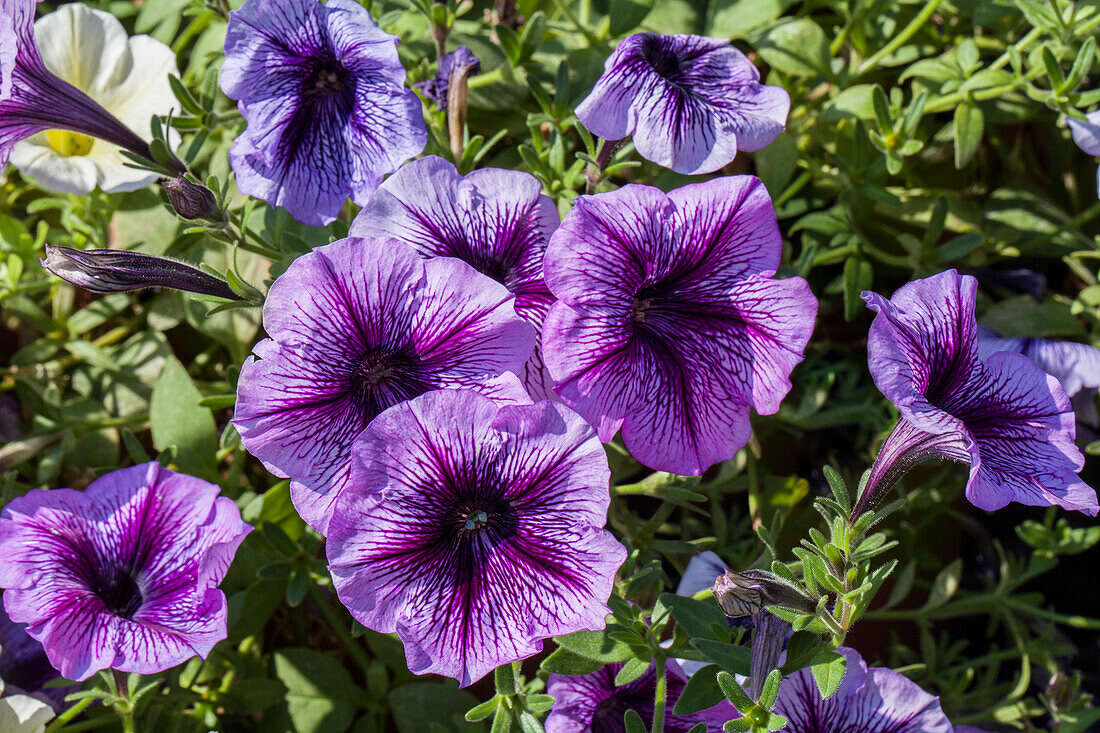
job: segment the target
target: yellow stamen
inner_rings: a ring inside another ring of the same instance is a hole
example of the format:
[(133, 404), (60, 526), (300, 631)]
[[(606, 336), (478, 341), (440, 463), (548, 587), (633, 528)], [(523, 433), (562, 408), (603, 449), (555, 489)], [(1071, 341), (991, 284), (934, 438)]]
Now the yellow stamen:
[(47, 141), (54, 150), (65, 156), (82, 156), (90, 153), (94, 141), (92, 137), (71, 131), (56, 129), (46, 130)]

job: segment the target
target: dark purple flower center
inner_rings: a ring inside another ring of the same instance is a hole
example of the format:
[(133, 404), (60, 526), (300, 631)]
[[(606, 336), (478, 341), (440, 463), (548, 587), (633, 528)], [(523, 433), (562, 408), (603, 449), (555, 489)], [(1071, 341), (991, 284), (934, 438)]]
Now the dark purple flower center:
[(636, 323), (642, 323), (645, 321), (646, 313), (652, 306), (652, 299), (645, 299), (635, 298), (632, 310), (632, 320)]
[(89, 588), (104, 604), (110, 612), (122, 618), (129, 619), (141, 608), (144, 598), (138, 583), (128, 570), (121, 568), (104, 568), (94, 571)]
[(642, 55), (656, 73), (665, 78), (670, 80), (679, 73), (682, 67), (682, 63), (675, 51), (658, 36), (648, 36), (642, 47)]
[(393, 405), (413, 398), (434, 388), (418, 355), (399, 349), (383, 349), (369, 350), (352, 369), (351, 380), (351, 391), (353, 397), (365, 411), (370, 419)]
[(312, 68), (305, 82), (303, 91), (306, 96), (328, 96), (342, 92), (347, 85), (348, 77), (346, 70), (333, 58), (317, 58), (313, 60)]

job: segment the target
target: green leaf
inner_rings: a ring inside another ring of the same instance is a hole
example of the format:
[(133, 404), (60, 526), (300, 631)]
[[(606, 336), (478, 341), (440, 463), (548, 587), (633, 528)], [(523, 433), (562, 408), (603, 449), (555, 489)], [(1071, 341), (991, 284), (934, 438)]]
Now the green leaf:
[(624, 662), (635, 655), (628, 645), (610, 638), (606, 629), (605, 631), (579, 631), (572, 634), (554, 638), (559, 646), (585, 658), (603, 663)]
[(541, 663), (540, 668), (546, 672), (570, 675), (579, 675), (588, 674), (597, 670), (604, 666), (604, 662), (593, 660), (564, 648), (560, 646)]
[(713, 662), (729, 672), (745, 676), (749, 674), (750, 651), (748, 647), (741, 646), (704, 639), (693, 639), (691, 643), (704, 657), (708, 661)]
[(724, 695), (717, 682), (716, 675), (720, 668), (714, 665), (707, 665), (696, 672), (689, 678), (674, 706), (673, 713), (678, 716), (690, 715), (710, 708), (724, 700)]
[(296, 730), (302, 733), (340, 733), (350, 726), (356, 710), (367, 697), (367, 693), (353, 683), (347, 670), (331, 656), (310, 649), (293, 647), (279, 650), (274, 655), (275, 674), (287, 689), (287, 708)]
[(962, 564), (961, 559), (956, 559), (938, 573), (935, 579), (927, 601), (924, 606), (924, 610), (932, 609), (942, 605), (951, 599), (958, 589), (962, 570)]
[(810, 668), (822, 699), (827, 699), (833, 695), (839, 687), (844, 676), (846, 665), (846, 658), (834, 651), (825, 651), (818, 655), (813, 661)]
[(1001, 301), (987, 308), (981, 319), (982, 324), (1007, 337), (1025, 337), (1078, 336), (1082, 335), (1082, 327), (1076, 316), (1072, 314), (1068, 305), (1056, 300), (1048, 300), (1042, 303), (1036, 303), (1030, 296), (1023, 295)]
[(620, 687), (635, 681), (647, 672), (650, 667), (651, 661), (648, 659), (643, 659), (635, 657), (626, 662), (616, 675), (614, 681), (615, 687)]
[(744, 714), (753, 708), (755, 704), (737, 681), (733, 674), (726, 671), (720, 671), (716, 676), (718, 684), (724, 695), (738, 711)]
[(755, 46), (760, 56), (775, 69), (794, 76), (811, 77), (827, 73), (830, 59), (828, 41), (821, 27), (808, 18), (794, 18), (782, 22), (768, 29), (756, 39)]
[(611, 0), (609, 12), (610, 26), (610, 32), (613, 37), (623, 35), (631, 31), (643, 22), (654, 6), (655, 0)]
[(716, 639), (712, 627), (728, 628), (728, 622), (725, 615), (717, 607), (713, 602), (705, 602), (682, 596), (667, 593), (661, 595), (660, 601), (668, 608), (678, 624), (693, 638)]
[(711, 0), (707, 4), (705, 24), (705, 35), (715, 37), (743, 38), (753, 31), (774, 21), (780, 17), (783, 9), (779, 0)]
[(861, 257), (854, 256), (848, 258), (845, 263), (843, 273), (843, 290), (845, 319), (851, 321), (857, 318), (862, 313), (865, 304), (861, 296), (862, 291), (871, 289), (873, 282), (873, 268), (871, 263)]
[(819, 635), (812, 632), (803, 630), (794, 633), (788, 643), (786, 660), (781, 669), (784, 675), (789, 675), (811, 664), (821, 651), (824, 645)]
[(159, 450), (164, 450), (170, 446), (176, 446), (176, 465), (183, 472), (211, 479), (215, 478), (215, 458), (218, 442), (216, 423), (210, 410), (197, 405), (203, 396), (195, 386), (182, 364), (173, 356), (165, 360), (164, 368), (153, 390), (149, 410), (153, 444)]
[(628, 709), (624, 715), (624, 724), (626, 733), (647, 733), (646, 728), (642, 719), (636, 711), (632, 709)]
[[(468, 722), (465, 718), (466, 711), (471, 710), (478, 702), (474, 695), (459, 688), (456, 681), (448, 680), (444, 682), (414, 682), (397, 687), (388, 694), (388, 701), (399, 733), (421, 733), (437, 728), (450, 731), (481, 731), (485, 728), (479, 723)], [(498, 706), (498, 712), (505, 706)]]
[(973, 104), (965, 103), (957, 106), (954, 115), (955, 163), (956, 169), (962, 169), (972, 159), (978, 149), (984, 133), (984, 116), (980, 108)]

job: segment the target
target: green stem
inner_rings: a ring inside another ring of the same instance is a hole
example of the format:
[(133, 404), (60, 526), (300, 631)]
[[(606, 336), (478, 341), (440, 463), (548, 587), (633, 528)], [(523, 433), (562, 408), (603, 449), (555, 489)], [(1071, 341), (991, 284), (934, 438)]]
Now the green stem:
[(76, 717), (92, 704), (97, 699), (92, 697), (87, 697), (82, 699), (53, 719), (45, 729), (44, 733), (54, 733), (60, 729), (68, 722)]
[(308, 591), (308, 595), (318, 607), (326, 622), (337, 636), (347, 652), (361, 669), (365, 677), (369, 674), (370, 660), (358, 640), (353, 637), (348, 629), (344, 620), (328, 600), (326, 596), (316, 584), (311, 583)]
[(895, 36), (884, 46), (861, 64), (856, 71), (857, 77), (873, 69), (881, 60), (894, 52), (910, 39), (931, 17), (942, 0), (932, 0), (927, 2), (924, 7), (902, 31)]
[(656, 658), (656, 685), (653, 720), (651, 733), (663, 733), (664, 727), (665, 710), (667, 702), (666, 686), (667, 687), (665, 667), (666, 667), (666, 661), (663, 654), (658, 654)]
[(124, 704), (116, 704), (114, 709), (120, 716), (124, 733), (135, 733), (134, 720), (134, 709), (130, 697), (129, 680), (127, 675), (119, 670), (112, 668), (112, 674), (114, 679), (116, 690), (116, 695), (124, 701)]
[(554, 0), (554, 4), (557, 8), (585, 37), (589, 44), (594, 46), (599, 44), (599, 40), (568, 8), (566, 4), (563, 0)]

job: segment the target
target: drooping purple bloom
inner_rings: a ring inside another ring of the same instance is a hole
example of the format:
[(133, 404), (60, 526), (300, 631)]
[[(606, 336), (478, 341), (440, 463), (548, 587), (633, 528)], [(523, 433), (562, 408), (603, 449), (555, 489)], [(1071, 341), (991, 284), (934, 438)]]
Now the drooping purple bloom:
[(7, 163), (15, 144), (33, 134), (53, 129), (67, 130), (102, 139), (119, 146), (147, 159), (152, 159), (148, 144), (89, 96), (47, 69), (35, 41), (34, 24), (36, 0), (0, 0), (0, 166)]
[(809, 668), (803, 668), (782, 681), (777, 702), (772, 712), (787, 718), (786, 733), (817, 733), (821, 731), (842, 731), (846, 733), (952, 733), (953, 727), (943, 712), (938, 698), (927, 693), (906, 677), (887, 668), (869, 668), (858, 653), (851, 648), (841, 647), (836, 650), (846, 658), (846, 669), (839, 688), (828, 700), (823, 700)]
[(783, 88), (759, 84), (759, 70), (727, 40), (690, 35), (663, 35), (644, 33), (626, 37), (604, 64), (606, 69), (587, 98), (576, 108), (576, 115), (591, 132), (611, 142), (632, 135), (635, 146), (643, 157), (681, 174), (711, 173), (732, 161), (739, 150), (750, 152), (764, 149), (783, 131), (790, 105), (789, 95)]
[(627, 448), (637, 460), (657, 470), (696, 476), (716, 462), (731, 458), (749, 439), (749, 408), (772, 415), (790, 388), (789, 373), (800, 360), (814, 324), (816, 301), (802, 278), (773, 279), (781, 255), (781, 240), (772, 204), (762, 184), (753, 176), (736, 176), (685, 186), (667, 194), (649, 186), (629, 185), (610, 193), (580, 197), (551, 239), (545, 262), (546, 283), (559, 301), (552, 306), (544, 328), (544, 357), (559, 396), (598, 428), (601, 440), (609, 442), (620, 428)]
[[(1100, 109), (1086, 115), (1088, 121), (1082, 122), (1073, 118), (1067, 120), (1075, 143), (1085, 153), (1095, 157), (1100, 155)], [(1098, 196), (1100, 196), (1100, 168), (1097, 172), (1097, 184)]]
[(973, 504), (988, 511), (1000, 508), (1012, 501), (1039, 506), (1055, 505), (1096, 515), (1098, 510), (1096, 493), (1076, 476), (1084, 460), (1074, 443), (1075, 425), (1071, 405), (1057, 379), (1043, 372), (1029, 358), (1010, 352), (995, 352), (984, 361), (980, 358), (974, 310), (977, 282), (952, 270), (902, 286), (889, 300), (868, 291), (862, 295), (876, 315), (868, 339), (869, 367), (879, 389), (897, 406), (901, 418), (877, 456), (858, 508), (865, 509), (913, 464), (935, 456), (970, 464), (966, 495)]
[[(627, 711), (633, 709), (641, 716), (647, 730), (652, 726), (656, 686), (656, 668), (654, 663), (647, 672), (633, 682), (620, 686), (615, 686), (615, 677), (624, 664), (614, 662), (586, 675), (565, 675), (553, 673), (549, 676), (547, 693), (554, 698), (554, 705), (545, 723), (546, 733), (621, 733), (625, 731), (624, 717)], [(677, 716), (667, 712), (663, 729), (669, 733), (684, 733), (700, 723), (706, 723), (708, 732), (721, 731), (724, 722), (739, 717), (736, 709), (726, 700), (710, 708), (687, 716)], [(675, 661), (667, 660), (666, 665), (666, 690), (667, 710), (671, 711), (683, 690), (688, 678)]]
[(541, 649), (543, 639), (580, 630), (603, 629), (613, 579), (627, 552), (603, 526), (608, 508), (610, 473), (605, 453), (591, 428), (577, 415), (556, 401), (501, 406), (470, 390), (436, 390), (388, 410), (371, 423), (353, 449), (352, 481), (338, 499), (328, 530), (328, 563), (340, 600), (364, 626), (383, 633), (397, 632), (404, 643), (409, 670), (452, 676), (465, 686), (502, 664), (531, 656)]
[(295, 261), (271, 287), (264, 306), (264, 326), (270, 338), (259, 342), (241, 370), (234, 422), (247, 449), (277, 475), (291, 477), (291, 496), (301, 516), (324, 535), (337, 494), (348, 484), (352, 444), (368, 424), (385, 409), (435, 388), (470, 387), (505, 401), (529, 401), (515, 372), (521, 372), (534, 347), (534, 329), (514, 313), (511, 292), (452, 257), (423, 260), (412, 249), (398, 241), (349, 238), (317, 249)]
[[(406, 243), (426, 257), (455, 257), (507, 287), (515, 296), (515, 312), (540, 332), (553, 298), (543, 279), (543, 260), (549, 238), (560, 222), (554, 202), (542, 193), (538, 180), (524, 172), (490, 168), (478, 170), (462, 177), (451, 163), (436, 156), (429, 156), (407, 163), (377, 189), (352, 224), (351, 236), (395, 238)], [(528, 391), (534, 400), (553, 398), (553, 384), (542, 362), (541, 347), (537, 347), (523, 374)]]
[(196, 655), (205, 657), (226, 634), (227, 599), (218, 588), (242, 539), (250, 531), (232, 500), (220, 496), (217, 485), (166, 469), (153, 462), (107, 473), (80, 492), (69, 489), (35, 490), (9, 503), (0, 514), (0, 543), (6, 560), (0, 566), (4, 607), (13, 621), (27, 624), (27, 633), (42, 644), (51, 664), (69, 679), (82, 680), (105, 668), (148, 674), (166, 670)]
[(406, 75), (395, 49), (396, 38), (381, 31), (361, 4), (350, 0), (247, 0), (240, 10), (231, 12), (225, 46), (226, 58), (221, 71), (221, 87), (237, 104), (248, 125), (230, 149), (230, 159), (240, 191), (286, 209), (301, 223), (321, 226), (335, 219), (349, 195), (361, 205), (384, 177), (423, 149), (427, 138), (419, 98), (403, 85)]
[(441, 110), (446, 110), (451, 77), (455, 74), (475, 75), (480, 71), (480, 61), (467, 46), (462, 45), (453, 51), (443, 55), (439, 61), (437, 71), (432, 79), (417, 83), (413, 86), (419, 90)]

